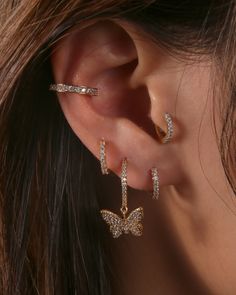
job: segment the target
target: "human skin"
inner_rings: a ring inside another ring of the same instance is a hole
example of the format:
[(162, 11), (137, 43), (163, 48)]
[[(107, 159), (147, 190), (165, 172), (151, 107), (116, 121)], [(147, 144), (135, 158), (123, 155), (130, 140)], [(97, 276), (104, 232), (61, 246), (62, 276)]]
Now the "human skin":
[[(114, 256), (114, 263), (120, 283), (116, 294), (235, 294), (236, 290), (235, 272), (236, 268), (236, 221), (233, 194), (227, 182), (221, 162), (214, 128), (213, 115), (215, 111), (216, 132), (220, 133), (221, 126), (219, 116), (217, 100), (213, 91), (215, 70), (213, 59), (201, 56), (178, 58), (151, 40), (135, 26), (121, 21), (109, 21), (93, 24), (81, 31), (76, 31), (58, 42), (52, 52), (51, 62), (56, 83), (93, 86), (99, 88), (99, 96), (91, 97), (76, 94), (58, 93), (58, 98), (65, 116), (74, 132), (95, 157), (99, 158), (99, 140), (104, 137), (107, 142), (107, 163), (110, 170), (120, 176), (121, 162), (125, 156), (128, 160), (128, 184), (132, 189), (128, 195), (129, 208), (133, 209), (139, 206), (144, 207), (144, 235), (140, 238), (126, 236), (110, 241)], [(121, 191), (118, 178), (112, 175), (97, 177), (106, 193), (101, 201), (104, 208), (110, 208), (118, 213), (121, 200)], [(169, 144), (160, 144), (155, 133), (154, 123), (165, 129), (165, 122), (163, 118), (165, 112), (171, 113), (174, 124), (174, 138)], [(160, 175), (160, 197), (158, 201), (152, 200), (150, 192), (152, 188), (150, 173), (151, 167), (157, 167)]]

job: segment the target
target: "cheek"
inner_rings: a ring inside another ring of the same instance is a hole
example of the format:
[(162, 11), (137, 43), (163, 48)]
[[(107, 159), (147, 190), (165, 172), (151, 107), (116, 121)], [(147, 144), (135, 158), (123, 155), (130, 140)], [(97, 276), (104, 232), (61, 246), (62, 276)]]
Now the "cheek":
[(216, 171), (219, 168), (216, 163), (220, 163), (219, 158), (219, 152), (217, 144), (217, 138), (214, 129), (214, 125), (213, 116), (215, 107), (214, 104), (216, 100), (213, 96), (213, 89), (211, 73), (211, 68), (206, 66), (200, 66), (189, 68), (183, 76), (183, 85), (179, 102), (177, 105), (176, 112), (178, 118), (184, 127), (185, 131), (185, 137), (181, 147), (186, 156), (186, 160), (189, 164), (204, 170), (206, 174), (210, 177), (208, 170)]
[(199, 129), (204, 122), (204, 117), (208, 121), (212, 114), (212, 87), (210, 74), (211, 72), (210, 68), (198, 66), (187, 69), (183, 76), (182, 82), (182, 86), (180, 85), (179, 97), (178, 101), (176, 105), (176, 114), (181, 120), (185, 125), (188, 136), (197, 134)]

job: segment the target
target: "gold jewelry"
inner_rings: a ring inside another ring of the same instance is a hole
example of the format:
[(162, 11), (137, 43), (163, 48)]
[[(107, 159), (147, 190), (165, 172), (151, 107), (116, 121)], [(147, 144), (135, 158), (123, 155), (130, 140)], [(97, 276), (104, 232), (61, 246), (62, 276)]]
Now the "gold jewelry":
[(170, 142), (173, 137), (173, 134), (174, 130), (172, 118), (169, 113), (165, 113), (164, 117), (167, 124), (167, 130), (165, 133), (159, 126), (155, 125), (155, 128), (156, 132), (160, 139), (162, 143), (166, 143)]
[(142, 236), (143, 227), (140, 222), (144, 216), (143, 210), (142, 206), (137, 208), (130, 213), (128, 217), (126, 217), (128, 211), (127, 196), (127, 159), (125, 158), (122, 162), (121, 182), (122, 192), (122, 205), (120, 209), (123, 216), (121, 217), (114, 213), (108, 210), (104, 209), (100, 211), (102, 216), (102, 217), (109, 226), (112, 234), (114, 238), (117, 238), (123, 233), (127, 234), (131, 232), (134, 236)]
[(55, 91), (58, 92), (67, 92), (80, 94), (84, 95), (97, 96), (98, 94), (98, 88), (89, 87), (85, 86), (78, 86), (62, 84), (51, 84), (49, 88), (49, 90)]
[(153, 167), (151, 170), (152, 179), (153, 185), (153, 199), (156, 199), (156, 201), (159, 197), (159, 176), (157, 168)]
[(106, 156), (106, 143), (104, 139), (101, 139), (100, 142), (100, 160), (101, 170), (103, 175), (109, 174), (109, 171), (107, 167)]

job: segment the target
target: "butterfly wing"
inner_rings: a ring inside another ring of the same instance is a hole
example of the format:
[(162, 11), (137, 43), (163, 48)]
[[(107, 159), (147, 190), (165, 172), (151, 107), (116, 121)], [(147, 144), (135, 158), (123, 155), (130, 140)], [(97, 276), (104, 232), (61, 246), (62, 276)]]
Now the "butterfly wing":
[(137, 236), (141, 236), (142, 235), (143, 225), (142, 227), (141, 221), (144, 216), (143, 208), (141, 207), (139, 207), (131, 212), (128, 217), (126, 221), (126, 225), (129, 230), (133, 235)]
[(122, 233), (123, 227), (123, 219), (122, 219), (116, 214), (110, 211), (106, 210), (100, 210), (102, 217), (109, 226), (110, 228), (110, 230), (114, 238), (118, 238)]

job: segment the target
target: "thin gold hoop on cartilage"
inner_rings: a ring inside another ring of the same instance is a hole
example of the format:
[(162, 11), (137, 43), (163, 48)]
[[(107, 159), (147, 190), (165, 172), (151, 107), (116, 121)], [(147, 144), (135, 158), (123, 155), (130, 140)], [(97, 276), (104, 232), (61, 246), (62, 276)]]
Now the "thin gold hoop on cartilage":
[(155, 129), (158, 136), (161, 142), (165, 144), (166, 143), (170, 142), (172, 140), (174, 131), (174, 126), (172, 118), (170, 114), (169, 113), (165, 113), (164, 116), (165, 122), (166, 120), (167, 127), (166, 132), (161, 128), (157, 125), (155, 125)]

